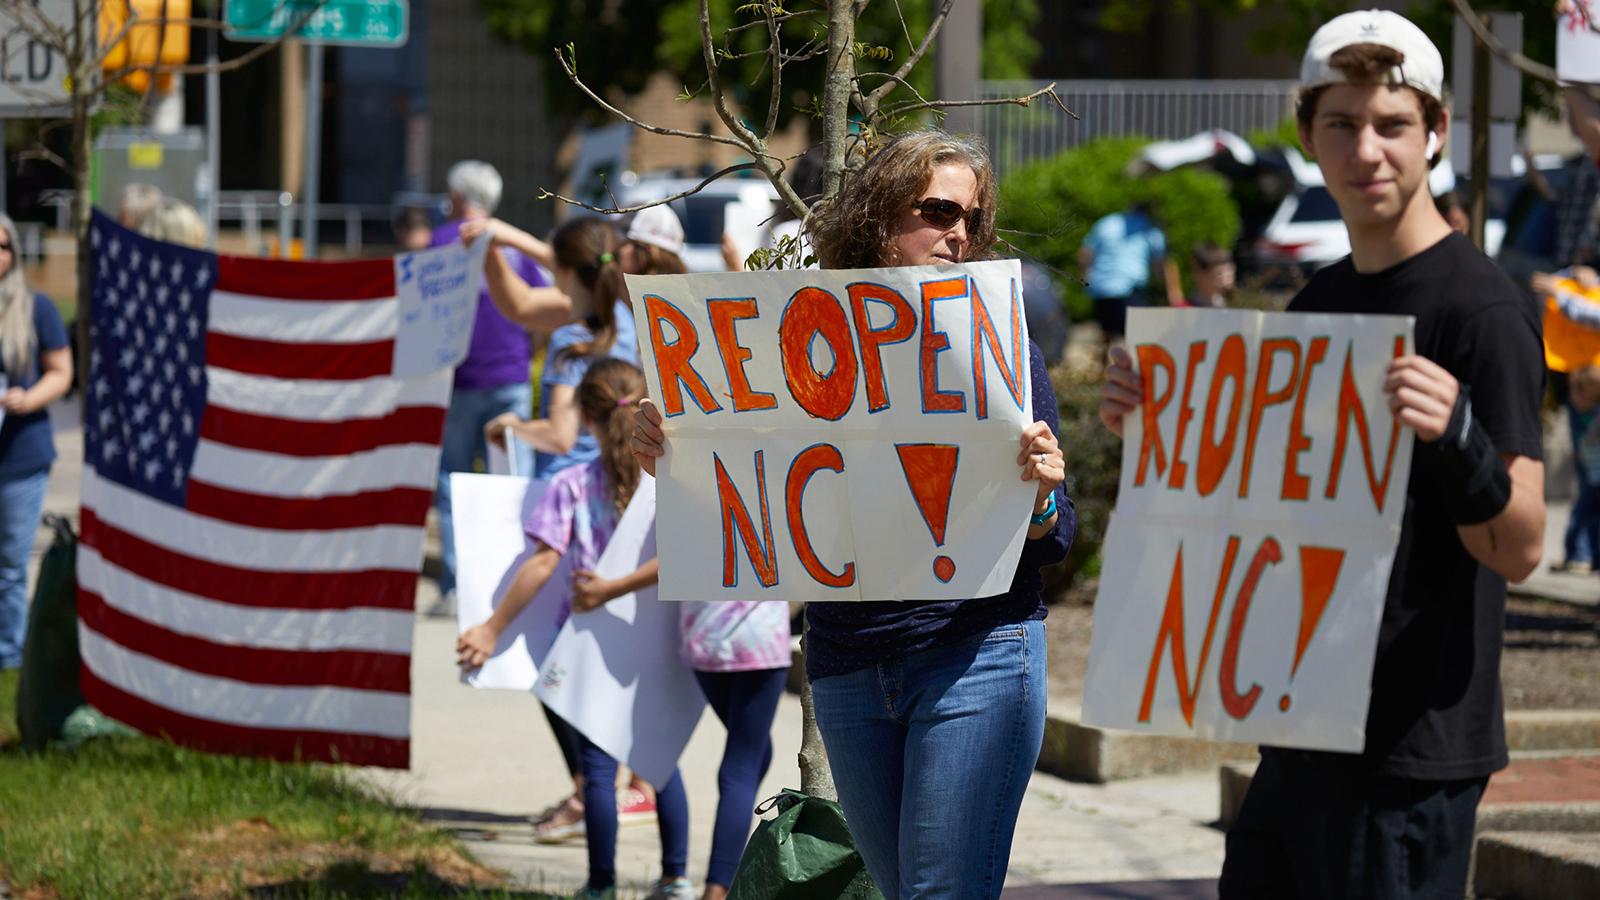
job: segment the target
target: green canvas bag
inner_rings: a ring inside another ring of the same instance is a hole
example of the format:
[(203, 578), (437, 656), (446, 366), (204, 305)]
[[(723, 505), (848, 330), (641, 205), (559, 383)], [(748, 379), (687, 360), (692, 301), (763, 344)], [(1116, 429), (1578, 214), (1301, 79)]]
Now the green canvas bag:
[(78, 686), (80, 664), (76, 607), (76, 538), (68, 521), (57, 515), (46, 515), (43, 521), (55, 537), (43, 556), (26, 630), (16, 707), (17, 723), (23, 749), (36, 753), (61, 736), (64, 722), (85, 701)]
[(883, 894), (876, 888), (851, 838), (841, 809), (838, 804), (786, 789), (780, 794), (765, 801), (755, 811), (761, 815), (776, 809), (778, 815), (759, 824), (747, 845), (730, 889), (729, 900), (818, 900), (822, 898), (843, 898), (847, 900), (883, 900)]

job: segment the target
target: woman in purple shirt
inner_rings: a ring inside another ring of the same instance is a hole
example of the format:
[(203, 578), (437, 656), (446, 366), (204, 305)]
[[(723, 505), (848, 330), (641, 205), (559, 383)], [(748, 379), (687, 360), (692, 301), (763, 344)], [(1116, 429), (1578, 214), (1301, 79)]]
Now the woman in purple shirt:
[[(1063, 560), (1075, 530), (1073, 506), (1062, 490), (1064, 458), (1055, 438), (1058, 410), (1040, 349), (1030, 341), (1034, 419), (1019, 438), (1019, 478), (1037, 483), (1037, 501), (1011, 588), (1005, 595), (956, 601), (812, 603), (807, 608), (806, 658), (817, 718), (852, 837), (879, 889), (888, 897), (998, 897), (1004, 883), (1016, 817), (1042, 742), (1045, 713), (1045, 653), (1040, 568)], [(986, 150), (979, 143), (928, 129), (896, 137), (848, 176), (840, 192), (812, 213), (812, 242), (824, 268), (942, 265), (991, 258), (996, 186)], [(643, 400), (633, 447), (649, 471), (663, 451), (660, 410)]]

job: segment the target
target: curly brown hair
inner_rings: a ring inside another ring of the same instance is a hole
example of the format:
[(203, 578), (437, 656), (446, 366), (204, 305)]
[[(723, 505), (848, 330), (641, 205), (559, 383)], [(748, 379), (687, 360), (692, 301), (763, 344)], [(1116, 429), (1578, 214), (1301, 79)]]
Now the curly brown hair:
[(976, 207), (987, 212), (978, 231), (969, 234), (968, 260), (989, 259), (993, 254), (997, 192), (993, 169), (986, 146), (976, 138), (952, 135), (934, 128), (901, 134), (879, 148), (856, 170), (848, 174), (837, 195), (815, 206), (806, 226), (822, 269), (867, 268), (892, 265), (891, 251), (904, 214), (928, 186), (936, 167), (950, 163), (969, 164), (977, 180)]
[(626, 361), (614, 358), (605, 358), (592, 364), (576, 389), (576, 397), (582, 416), (593, 432), (600, 450), (600, 458), (616, 510), (620, 515), (630, 501), (640, 481), (640, 468), (630, 449), (629, 440), (634, 421), (631, 409), (645, 394), (646, 388), (643, 374), (639, 368)]

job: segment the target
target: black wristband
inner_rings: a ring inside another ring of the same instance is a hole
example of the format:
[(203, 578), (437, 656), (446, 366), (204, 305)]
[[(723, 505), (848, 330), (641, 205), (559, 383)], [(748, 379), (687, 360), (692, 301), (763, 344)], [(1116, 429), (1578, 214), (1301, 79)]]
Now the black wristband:
[(1495, 517), (1509, 504), (1511, 493), (1510, 477), (1490, 437), (1474, 416), (1466, 385), (1461, 385), (1449, 422), (1442, 436), (1435, 442), (1444, 470), (1453, 484), (1448, 489), (1447, 504), (1451, 519), (1459, 525), (1481, 524)]

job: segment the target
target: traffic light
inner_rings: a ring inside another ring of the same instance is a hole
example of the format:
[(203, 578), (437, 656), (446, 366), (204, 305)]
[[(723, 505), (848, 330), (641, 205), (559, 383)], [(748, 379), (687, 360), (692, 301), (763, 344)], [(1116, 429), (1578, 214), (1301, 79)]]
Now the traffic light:
[[(99, 17), (99, 37), (102, 45), (116, 41), (103, 60), (102, 67), (105, 72), (115, 72), (125, 68), (182, 65), (188, 62), (191, 0), (102, 0)], [(150, 87), (151, 71), (141, 68), (124, 75), (122, 83), (142, 93)], [(163, 93), (171, 92), (173, 76), (170, 72), (155, 75), (158, 90)], [(131, 27), (126, 26), (131, 17), (134, 21)]]

